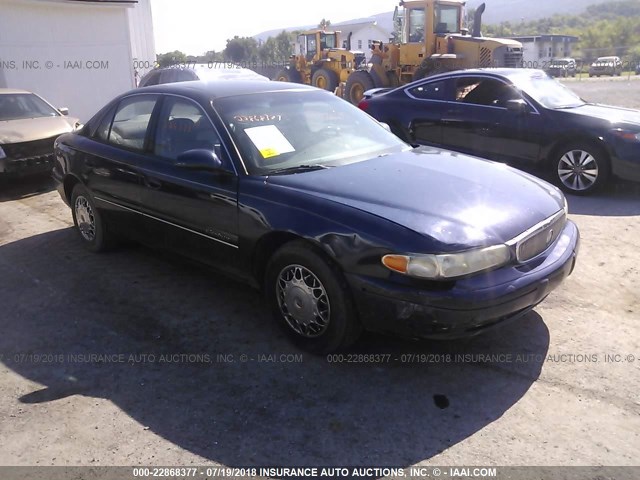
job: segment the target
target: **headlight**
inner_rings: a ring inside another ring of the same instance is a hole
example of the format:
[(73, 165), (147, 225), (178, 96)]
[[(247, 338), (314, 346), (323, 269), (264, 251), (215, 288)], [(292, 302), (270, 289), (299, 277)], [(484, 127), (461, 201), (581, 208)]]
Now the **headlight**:
[(632, 132), (620, 129), (618, 129), (613, 131), (613, 134), (620, 138), (627, 140), (638, 142), (640, 142), (640, 133), (636, 132)]
[(430, 255), (387, 255), (382, 258), (382, 263), (386, 268), (399, 273), (414, 277), (430, 279), (450, 279), (488, 270), (505, 264), (511, 260), (511, 250), (505, 245), (498, 245), (485, 248), (450, 254)]
[(6, 158), (6, 155), (4, 151), (0, 145), (0, 159), (2, 159)]

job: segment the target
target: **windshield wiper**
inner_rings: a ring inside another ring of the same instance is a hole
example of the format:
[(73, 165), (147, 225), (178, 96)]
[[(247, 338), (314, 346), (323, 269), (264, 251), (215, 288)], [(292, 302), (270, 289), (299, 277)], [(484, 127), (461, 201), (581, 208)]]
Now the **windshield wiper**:
[(267, 173), (267, 175), (272, 175), (294, 173), (310, 171), (332, 168), (331, 166), (320, 164), (305, 164), (301, 165), (272, 170)]

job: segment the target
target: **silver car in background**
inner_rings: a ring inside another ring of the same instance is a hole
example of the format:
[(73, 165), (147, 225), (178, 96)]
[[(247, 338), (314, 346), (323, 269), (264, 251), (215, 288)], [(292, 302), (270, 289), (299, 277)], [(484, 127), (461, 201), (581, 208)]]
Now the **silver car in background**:
[(52, 170), (54, 157), (54, 141), (58, 136), (75, 130), (81, 127), (79, 119), (68, 116), (68, 108), (56, 108), (39, 96), (30, 92), (16, 89), (0, 88), (0, 178), (11, 176), (21, 176), (48, 172)]

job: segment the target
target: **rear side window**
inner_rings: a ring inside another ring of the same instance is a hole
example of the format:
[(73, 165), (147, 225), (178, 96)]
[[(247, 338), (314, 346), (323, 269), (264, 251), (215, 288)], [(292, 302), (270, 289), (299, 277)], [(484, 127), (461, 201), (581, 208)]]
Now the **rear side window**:
[(108, 140), (110, 144), (132, 150), (142, 151), (153, 111), (157, 102), (158, 97), (149, 95), (140, 95), (124, 99), (119, 105), (110, 131)]
[(419, 99), (430, 100), (445, 100), (445, 81), (439, 81), (437, 82), (432, 82), (421, 85), (413, 88), (408, 91), (414, 97)]
[(111, 126), (115, 111), (115, 107), (108, 111), (102, 119), (95, 132), (94, 137), (95, 138), (103, 142), (108, 142), (109, 134)]

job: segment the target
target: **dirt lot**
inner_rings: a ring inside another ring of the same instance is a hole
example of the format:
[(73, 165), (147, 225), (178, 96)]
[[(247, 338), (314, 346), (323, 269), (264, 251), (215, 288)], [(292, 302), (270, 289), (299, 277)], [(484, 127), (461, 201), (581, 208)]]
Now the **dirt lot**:
[[(569, 197), (571, 216), (583, 232), (578, 268), (566, 283), (525, 319), (472, 340), (442, 343), (406, 341), (368, 335), (351, 352), (391, 354), (386, 364), (333, 362), (296, 351), (273, 325), (257, 292), (165, 255), (130, 245), (104, 256), (83, 252), (71, 227), (71, 214), (47, 180), (36, 180), (5, 187), (0, 197), (0, 419), (0, 465), (400, 465), (639, 465), (640, 440), (640, 187), (622, 183), (594, 198)], [(640, 108), (640, 81), (598, 79), (566, 82), (586, 99)]]

